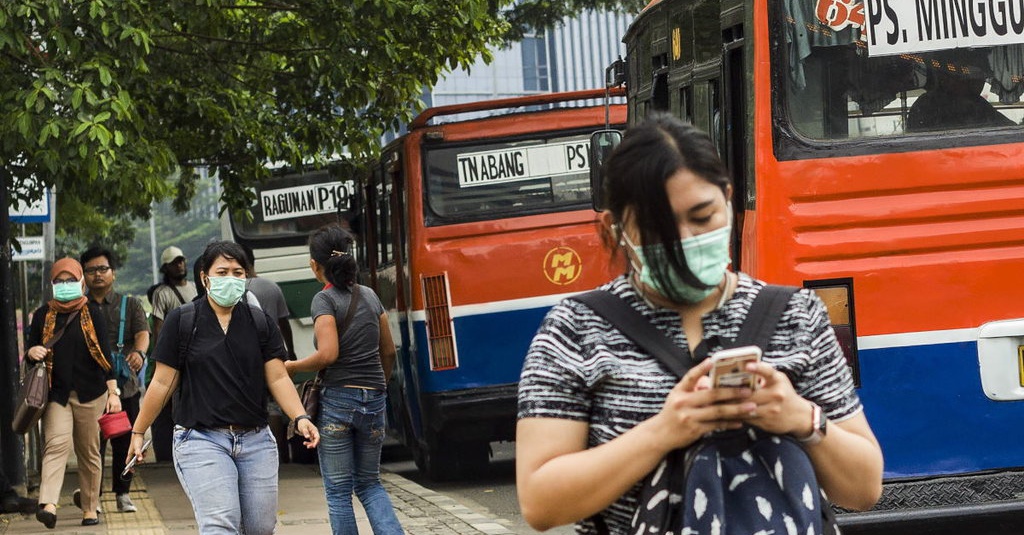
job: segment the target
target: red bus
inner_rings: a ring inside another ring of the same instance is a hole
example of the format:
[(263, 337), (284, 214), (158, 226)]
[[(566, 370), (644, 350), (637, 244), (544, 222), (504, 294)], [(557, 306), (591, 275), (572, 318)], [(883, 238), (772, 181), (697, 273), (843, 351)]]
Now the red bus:
[(350, 221), (359, 240), (363, 282), (377, 290), (390, 316), (400, 354), (389, 390), (389, 427), (412, 451), (418, 468), (433, 478), (454, 477), (489, 462), (489, 442), (514, 439), (517, 382), (528, 345), (547, 310), (564, 296), (588, 289), (609, 278), (611, 267), (598, 239), (589, 183), (589, 134), (607, 124), (624, 125), (625, 105), (603, 106), (604, 90), (536, 95), (426, 109), (408, 126), (408, 132), (384, 148), (381, 157), (358, 183), (360, 213)]
[(884, 450), (886, 483), (882, 501), (870, 512), (840, 516), (845, 534), (882, 526), (904, 530), (923, 526), (964, 527), (982, 517), (1010, 517), (1023, 511), (1024, 459), (1024, 286), (1019, 282), (1024, 263), (1024, 1), (746, 0), (662, 0), (649, 3), (624, 36), (628, 58), (615, 66), (626, 86), (630, 124), (654, 110), (666, 110), (710, 132), (731, 170), (738, 208), (736, 267), (770, 282), (817, 288), (825, 301), (854, 373), (866, 413)]

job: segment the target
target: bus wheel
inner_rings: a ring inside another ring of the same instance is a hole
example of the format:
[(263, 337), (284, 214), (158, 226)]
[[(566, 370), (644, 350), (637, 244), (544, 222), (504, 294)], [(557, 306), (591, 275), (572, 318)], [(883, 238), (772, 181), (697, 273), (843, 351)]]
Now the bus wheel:
[(418, 470), (433, 481), (446, 481), (471, 477), (478, 475), (486, 470), (489, 462), (490, 453), (489, 442), (472, 442), (453, 444), (428, 444), (426, 448), (420, 447), (414, 448), (414, 460)]

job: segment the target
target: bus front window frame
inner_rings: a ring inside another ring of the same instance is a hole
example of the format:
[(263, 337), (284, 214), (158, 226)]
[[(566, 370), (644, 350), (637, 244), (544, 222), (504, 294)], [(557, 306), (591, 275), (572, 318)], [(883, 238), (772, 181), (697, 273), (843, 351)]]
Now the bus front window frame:
[[(801, 4), (779, 0), (771, 0), (770, 5), (772, 108), (775, 155), (782, 160), (814, 158), (825, 148), (837, 156), (928, 150), (953, 146), (969, 146), (1024, 142), (1024, 99), (1008, 105), (996, 103), (994, 94), (986, 100), (1008, 118), (1003, 126), (964, 126), (965, 119), (947, 119), (946, 126), (934, 126), (928, 131), (906, 125), (914, 103), (926, 93), (925, 86), (933, 87), (934, 72), (951, 70), (971, 76), (987, 76), (990, 83), (995, 75), (986, 55), (999, 47), (946, 50), (884, 56), (870, 56), (859, 32), (852, 29), (834, 30), (814, 18), (813, 0), (804, 0), (807, 13), (789, 14), (788, 7)], [(789, 32), (795, 25), (808, 29), (802, 32)], [(804, 55), (800, 62), (789, 61), (797, 53)], [(951, 116), (959, 107), (946, 105)], [(792, 36), (801, 33), (802, 43)], [(991, 84), (984, 87), (991, 92)]]
[[(427, 227), (493, 220), (513, 217), (578, 210), (590, 208), (591, 198), (589, 175), (589, 129), (548, 134), (476, 140), (470, 143), (424, 144), (422, 157), (424, 222)], [(558, 145), (565, 144), (566, 150), (585, 160), (586, 167), (580, 167), (578, 172), (516, 180), (492, 184), (463, 187), (458, 184), (456, 159), (463, 155)], [(445, 193), (467, 191), (471, 188), (477, 192), (485, 192), (485, 196), (475, 198), (465, 196), (462, 202), (453, 196), (449, 196), (454, 202), (445, 206)], [(446, 159), (441, 165), (435, 165), (434, 156)]]

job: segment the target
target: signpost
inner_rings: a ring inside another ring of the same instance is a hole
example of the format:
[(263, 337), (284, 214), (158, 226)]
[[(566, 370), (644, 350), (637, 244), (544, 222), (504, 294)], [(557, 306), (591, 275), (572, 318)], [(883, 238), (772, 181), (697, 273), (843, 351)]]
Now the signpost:
[(51, 221), (50, 204), (51, 191), (47, 189), (42, 198), (35, 200), (28, 205), (18, 202), (8, 208), (9, 217), (11, 222), (16, 223), (47, 223)]
[(14, 238), (19, 242), (21, 252), (15, 251), (12, 246), (12, 261), (43, 261), (45, 258), (45, 252), (44, 239), (42, 236), (34, 237), (23, 236)]

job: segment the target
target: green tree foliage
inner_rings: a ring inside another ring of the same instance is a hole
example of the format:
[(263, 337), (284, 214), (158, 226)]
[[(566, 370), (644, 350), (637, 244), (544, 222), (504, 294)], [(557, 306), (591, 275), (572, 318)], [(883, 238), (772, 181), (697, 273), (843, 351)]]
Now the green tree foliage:
[(587, 10), (616, 11), (633, 14), (639, 13), (651, 0), (520, 0), (504, 13), (504, 19), (509, 25), (504, 37), (508, 41), (518, 41), (533, 28), (547, 28), (555, 26), (567, 17), (573, 17)]
[(32, 175), (43, 184), (57, 187), (59, 220), (76, 228), (91, 224), (101, 235), (125, 223), (116, 219), (147, 217), (152, 202), (174, 197), (176, 209), (184, 210), (196, 187), (196, 167), (206, 165), (221, 176), (226, 206), (245, 209), (253, 202), (250, 186), (267, 175), (266, 162), (308, 165), (339, 157), (360, 160), (375, 153), (382, 133), (408, 121), (419, 109), (421, 92), (447, 70), (469, 66), (504, 39), (515, 38), (527, 27), (546, 27), (583, 10), (617, 8), (637, 12), (645, 0), (22, 0), (0, 2), (0, 129), (0, 164), (13, 175), (12, 199), (33, 199), (39, 192), (17, 187)]
[[(266, 175), (264, 163), (282, 161), (295, 165), (340, 155), (358, 158), (372, 153), (382, 132), (413, 116), (424, 85), (431, 85), (445, 69), (468, 66), (498, 40), (506, 27), (494, 14), (495, 6), (488, 0), (23, 0), (0, 3), (0, 125), (6, 133), (0, 141), (0, 161), (17, 177), (35, 176), (48, 185), (57, 185), (59, 199), (74, 198), (84, 206), (103, 207), (106, 213), (146, 217), (151, 202), (175, 195), (182, 208), (195, 190), (195, 167), (204, 165), (218, 170), (224, 185), (224, 200), (233, 207), (247, 207), (251, 199), (248, 187)], [(38, 193), (15, 189), (14, 196), (24, 198)], [(176, 181), (165, 178), (180, 170)]]

